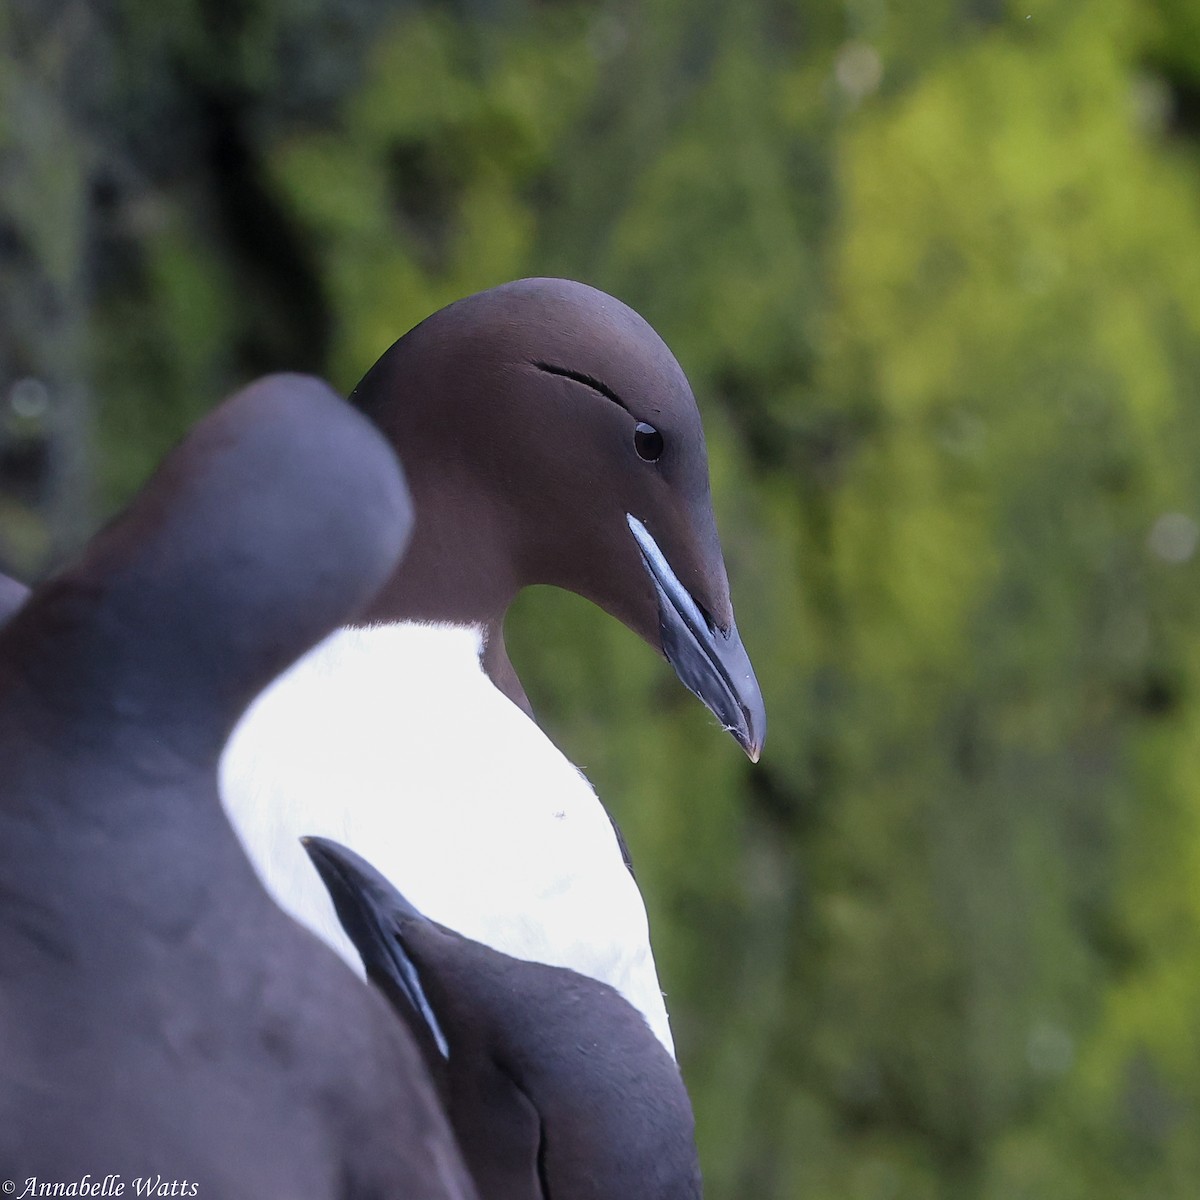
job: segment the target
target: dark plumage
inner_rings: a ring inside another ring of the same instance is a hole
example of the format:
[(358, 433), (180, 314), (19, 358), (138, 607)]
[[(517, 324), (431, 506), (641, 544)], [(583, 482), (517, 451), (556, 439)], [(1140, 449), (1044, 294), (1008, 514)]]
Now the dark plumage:
[(195, 1183), (200, 1197), (469, 1197), (474, 1196), (413, 1041), (386, 1006), (329, 951), (282, 913), (264, 893), (218, 804), (215, 769), (225, 739), (252, 696), (329, 630), (358, 613), (392, 571), (407, 539), (412, 509), (393, 454), (367, 422), (316, 379), (278, 375), (243, 391), (198, 425), (117, 520), (93, 539), (80, 559), (36, 591), (0, 635), (0, 1177), (56, 1182), (119, 1172), (126, 1181), (149, 1174)]
[(534, 723), (518, 719), (507, 699), (530, 708), (503, 644), (507, 607), (523, 587), (548, 583), (591, 599), (662, 653), (754, 759), (761, 750), (767, 722), (761, 693), (737, 630), (711, 503), (706, 447), (696, 401), (681, 366), (649, 324), (623, 303), (588, 286), (560, 279), (529, 279), (503, 285), (450, 305), (405, 334), (363, 378), (351, 398), (402, 455), (418, 518), (411, 549), (368, 610), (270, 689), (243, 721), (223, 762), (222, 789), (226, 809), (262, 877), (281, 904), (353, 961), (355, 957), (296, 843), (303, 834), (331, 835), (374, 858), (430, 916), (503, 952), (579, 970), (615, 987), (646, 1015), (667, 1048), (672, 1042), (640, 894), (629, 878), (618, 841), (591, 787)]
[[(409, 554), (370, 612), (372, 620), (444, 620), (488, 628), (486, 666), (496, 683), (527, 708), (528, 702), (503, 649), (504, 612), (522, 587), (552, 584), (592, 600), (668, 657), (683, 679), (757, 760), (767, 731), (764, 703), (737, 629), (711, 503), (705, 440), (696, 402), (682, 368), (653, 328), (625, 304), (591, 287), (566, 279), (519, 280), (461, 300), (437, 312), (394, 344), (365, 376), (351, 396), (404, 455), (420, 522)], [(629, 526), (629, 516), (639, 521), (674, 577), (666, 599)]]
[(332, 841), (313, 838), (304, 842), (332, 897), (346, 932), (359, 950), (368, 974), (410, 1026), (445, 1097), (445, 1104), (480, 1193), (492, 1200), (694, 1200), (702, 1194), (690, 1103), (674, 1060), (653, 1034), (643, 1017), (611, 987), (569, 970), (513, 959), (429, 921), (360, 856)]
[(4, 624), (26, 600), (29, 594), (29, 588), (8, 576), (0, 573), (0, 625)]

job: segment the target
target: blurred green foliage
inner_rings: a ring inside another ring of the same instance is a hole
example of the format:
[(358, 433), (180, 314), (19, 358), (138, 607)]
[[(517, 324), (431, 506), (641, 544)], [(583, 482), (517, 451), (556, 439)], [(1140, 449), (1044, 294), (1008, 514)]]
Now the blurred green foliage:
[[(698, 1123), (709, 1196), (835, 1200), (1193, 1198), (1200, 1179), (1200, 275), (1200, 23), (1184, 0), (995, 0), (903, 6), (868, 0), (551, 4), (282, 0), (22, 3), (0, 19), (0, 233), (3, 385), (36, 374), (54, 389), (47, 430), (91, 446), (104, 509), (128, 493), (190, 419), (251, 374), (274, 368), (321, 369), (345, 390), (403, 330), (450, 299), (522, 274), (569, 274), (613, 291), (642, 311), (677, 351), (705, 410), (718, 512), (742, 631), (758, 666), (773, 724), (764, 762), (752, 768), (633, 635), (574, 598), (535, 592), (517, 602), (509, 644), (536, 707), (621, 818), (638, 866)], [(37, 534), (28, 497), (0, 501), (0, 552), (28, 571), (72, 539), (91, 476), (76, 465), (42, 496), (54, 538)], [(6, 410), (0, 436), (15, 445), (23, 415)]]

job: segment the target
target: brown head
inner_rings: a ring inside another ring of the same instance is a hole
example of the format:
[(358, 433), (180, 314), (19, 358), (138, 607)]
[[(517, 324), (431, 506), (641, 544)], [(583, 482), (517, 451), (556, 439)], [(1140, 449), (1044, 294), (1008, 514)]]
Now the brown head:
[(682, 678), (756, 759), (766, 730), (761, 694), (736, 629), (726, 572), (712, 511), (706, 449), (700, 418), (687, 378), (666, 345), (643, 319), (616, 299), (585, 285), (554, 278), (513, 282), (449, 305), (401, 338), (366, 375), (351, 397), (384, 431), (404, 460), (418, 516), (410, 552), (371, 616), (377, 620), (420, 619), (480, 624), (497, 639), (505, 610), (522, 586), (552, 584), (589, 598), (667, 656)]

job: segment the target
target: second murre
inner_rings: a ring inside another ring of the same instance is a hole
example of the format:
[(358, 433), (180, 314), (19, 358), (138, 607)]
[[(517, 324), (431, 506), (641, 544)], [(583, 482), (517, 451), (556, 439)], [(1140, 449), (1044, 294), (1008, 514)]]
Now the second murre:
[(608, 816), (587, 781), (540, 730), (503, 644), (503, 618), (515, 596), (528, 585), (551, 584), (589, 598), (662, 653), (753, 759), (761, 752), (767, 722), (762, 697), (736, 624), (711, 502), (705, 441), (696, 402), (683, 370), (656, 332), (626, 305), (594, 289), (564, 280), (536, 279), (505, 285), (444, 308), (400, 339), (363, 378), (352, 398), (389, 438), (405, 465), (417, 512), (412, 548), (368, 611), (317, 648), (259, 699), (236, 732), (222, 763), (222, 800), (260, 874), (280, 903), (357, 965), (357, 958), (297, 841), (304, 834), (331, 837), (364, 854), (430, 918), (509, 955), (578, 971), (615, 987), (642, 1013), (668, 1050), (672, 1040), (641, 899)]

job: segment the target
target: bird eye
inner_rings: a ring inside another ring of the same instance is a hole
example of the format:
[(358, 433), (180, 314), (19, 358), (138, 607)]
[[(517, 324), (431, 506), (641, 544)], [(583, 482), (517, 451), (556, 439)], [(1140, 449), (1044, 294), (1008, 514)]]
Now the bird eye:
[(652, 426), (644, 422), (638, 422), (635, 427), (634, 442), (637, 453), (643, 460), (652, 462), (659, 460), (664, 448), (663, 436)]

